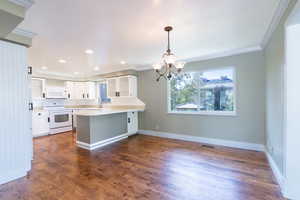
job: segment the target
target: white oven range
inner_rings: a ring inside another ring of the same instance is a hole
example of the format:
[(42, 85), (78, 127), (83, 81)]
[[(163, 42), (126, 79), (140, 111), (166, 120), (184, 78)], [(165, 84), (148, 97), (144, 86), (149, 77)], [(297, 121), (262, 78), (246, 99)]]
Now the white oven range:
[(54, 103), (56, 104), (46, 104), (48, 105), (44, 106), (44, 109), (49, 111), (49, 120), (50, 130), (50, 134), (54, 134), (64, 132), (71, 131), (72, 129), (72, 111), (73, 110), (64, 108), (62, 105), (58, 104)]

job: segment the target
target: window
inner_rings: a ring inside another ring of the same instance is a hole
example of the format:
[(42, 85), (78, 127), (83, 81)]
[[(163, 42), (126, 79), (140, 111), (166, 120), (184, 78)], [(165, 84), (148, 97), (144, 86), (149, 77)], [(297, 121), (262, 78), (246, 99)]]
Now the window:
[(204, 71), (192, 72), (188, 72), (182, 75), (175, 77), (169, 82), (168, 93), (169, 94), (168, 103), (169, 113), (199, 114), (233, 115), (235, 114), (235, 72), (234, 68), (223, 68), (221, 69), (210, 70)]
[(98, 97), (100, 102), (103, 103), (110, 103), (111, 99), (110, 101), (110, 98), (107, 97), (107, 86), (106, 82), (100, 82), (96, 85), (98, 85)]

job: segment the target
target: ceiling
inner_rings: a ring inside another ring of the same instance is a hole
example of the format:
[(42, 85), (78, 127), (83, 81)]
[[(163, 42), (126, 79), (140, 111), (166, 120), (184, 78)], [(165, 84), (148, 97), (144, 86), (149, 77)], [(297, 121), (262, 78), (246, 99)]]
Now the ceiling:
[[(19, 27), (37, 33), (33, 41), (33, 45), (29, 50), (29, 64), (39, 73), (44, 73), (74, 77), (83, 77), (127, 69), (141, 69), (158, 61), (166, 48), (167, 36), (163, 29), (167, 25), (171, 25), (175, 28), (171, 33), (171, 49), (179, 58), (187, 60), (227, 51), (233, 51), (237, 49), (256, 47), (260, 45), (275, 13), (280, 0), (143, 0), (36, 0), (35, 4), (30, 8), (24, 21)], [(94, 50), (94, 54), (85, 54), (86, 49)], [(59, 63), (58, 59), (64, 59), (67, 63)], [(94, 70), (95, 66), (99, 68), (98, 72)], [(119, 63), (124, 60), (126, 64)]]

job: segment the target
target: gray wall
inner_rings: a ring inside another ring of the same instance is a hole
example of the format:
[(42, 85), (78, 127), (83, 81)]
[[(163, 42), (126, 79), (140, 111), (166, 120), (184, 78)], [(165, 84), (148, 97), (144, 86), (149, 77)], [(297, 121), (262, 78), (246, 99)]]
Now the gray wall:
[(291, 1), (290, 5), (282, 19), (279, 25), (276, 29), (266, 47), (265, 52), (266, 79), (266, 127), (267, 147), (269, 152), (277, 164), (282, 173), (283, 171), (283, 118), (284, 114), (283, 107), (284, 109), (283, 94), (284, 89), (283, 86), (283, 71), (285, 63), (284, 54), (285, 54), (284, 41), (284, 24), (288, 16), (295, 4), (295, 1)]
[(167, 85), (166, 81), (156, 82), (154, 70), (150, 70), (139, 72), (138, 81), (138, 97), (147, 104), (145, 112), (139, 114), (139, 129), (152, 130), (196, 136), (221, 139), (261, 144), (265, 144), (265, 76), (264, 57), (263, 52), (259, 51), (240, 55), (191, 63), (187, 65), (186, 70), (190, 70), (211, 69), (221, 67), (227, 67), (232, 66), (236, 68), (237, 88), (237, 116), (214, 116), (194, 115), (172, 114), (167, 114)]

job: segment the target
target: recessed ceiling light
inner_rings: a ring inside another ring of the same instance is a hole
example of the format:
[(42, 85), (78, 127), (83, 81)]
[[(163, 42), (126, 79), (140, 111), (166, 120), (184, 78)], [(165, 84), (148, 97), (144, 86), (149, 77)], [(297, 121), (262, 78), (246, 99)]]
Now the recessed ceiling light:
[(46, 70), (49, 69), (45, 66), (42, 66), (41, 68), (42, 70)]
[(66, 60), (62, 59), (58, 60), (59, 63), (66, 63)]
[(89, 49), (88, 49), (84, 52), (87, 54), (93, 54), (95, 52), (93, 50)]
[(74, 72), (75, 75), (78, 75), (80, 73), (78, 72)]
[(99, 71), (100, 68), (97, 66), (95, 66), (94, 69), (95, 71)]
[(120, 61), (121, 64), (124, 65), (127, 63), (124, 61)]

